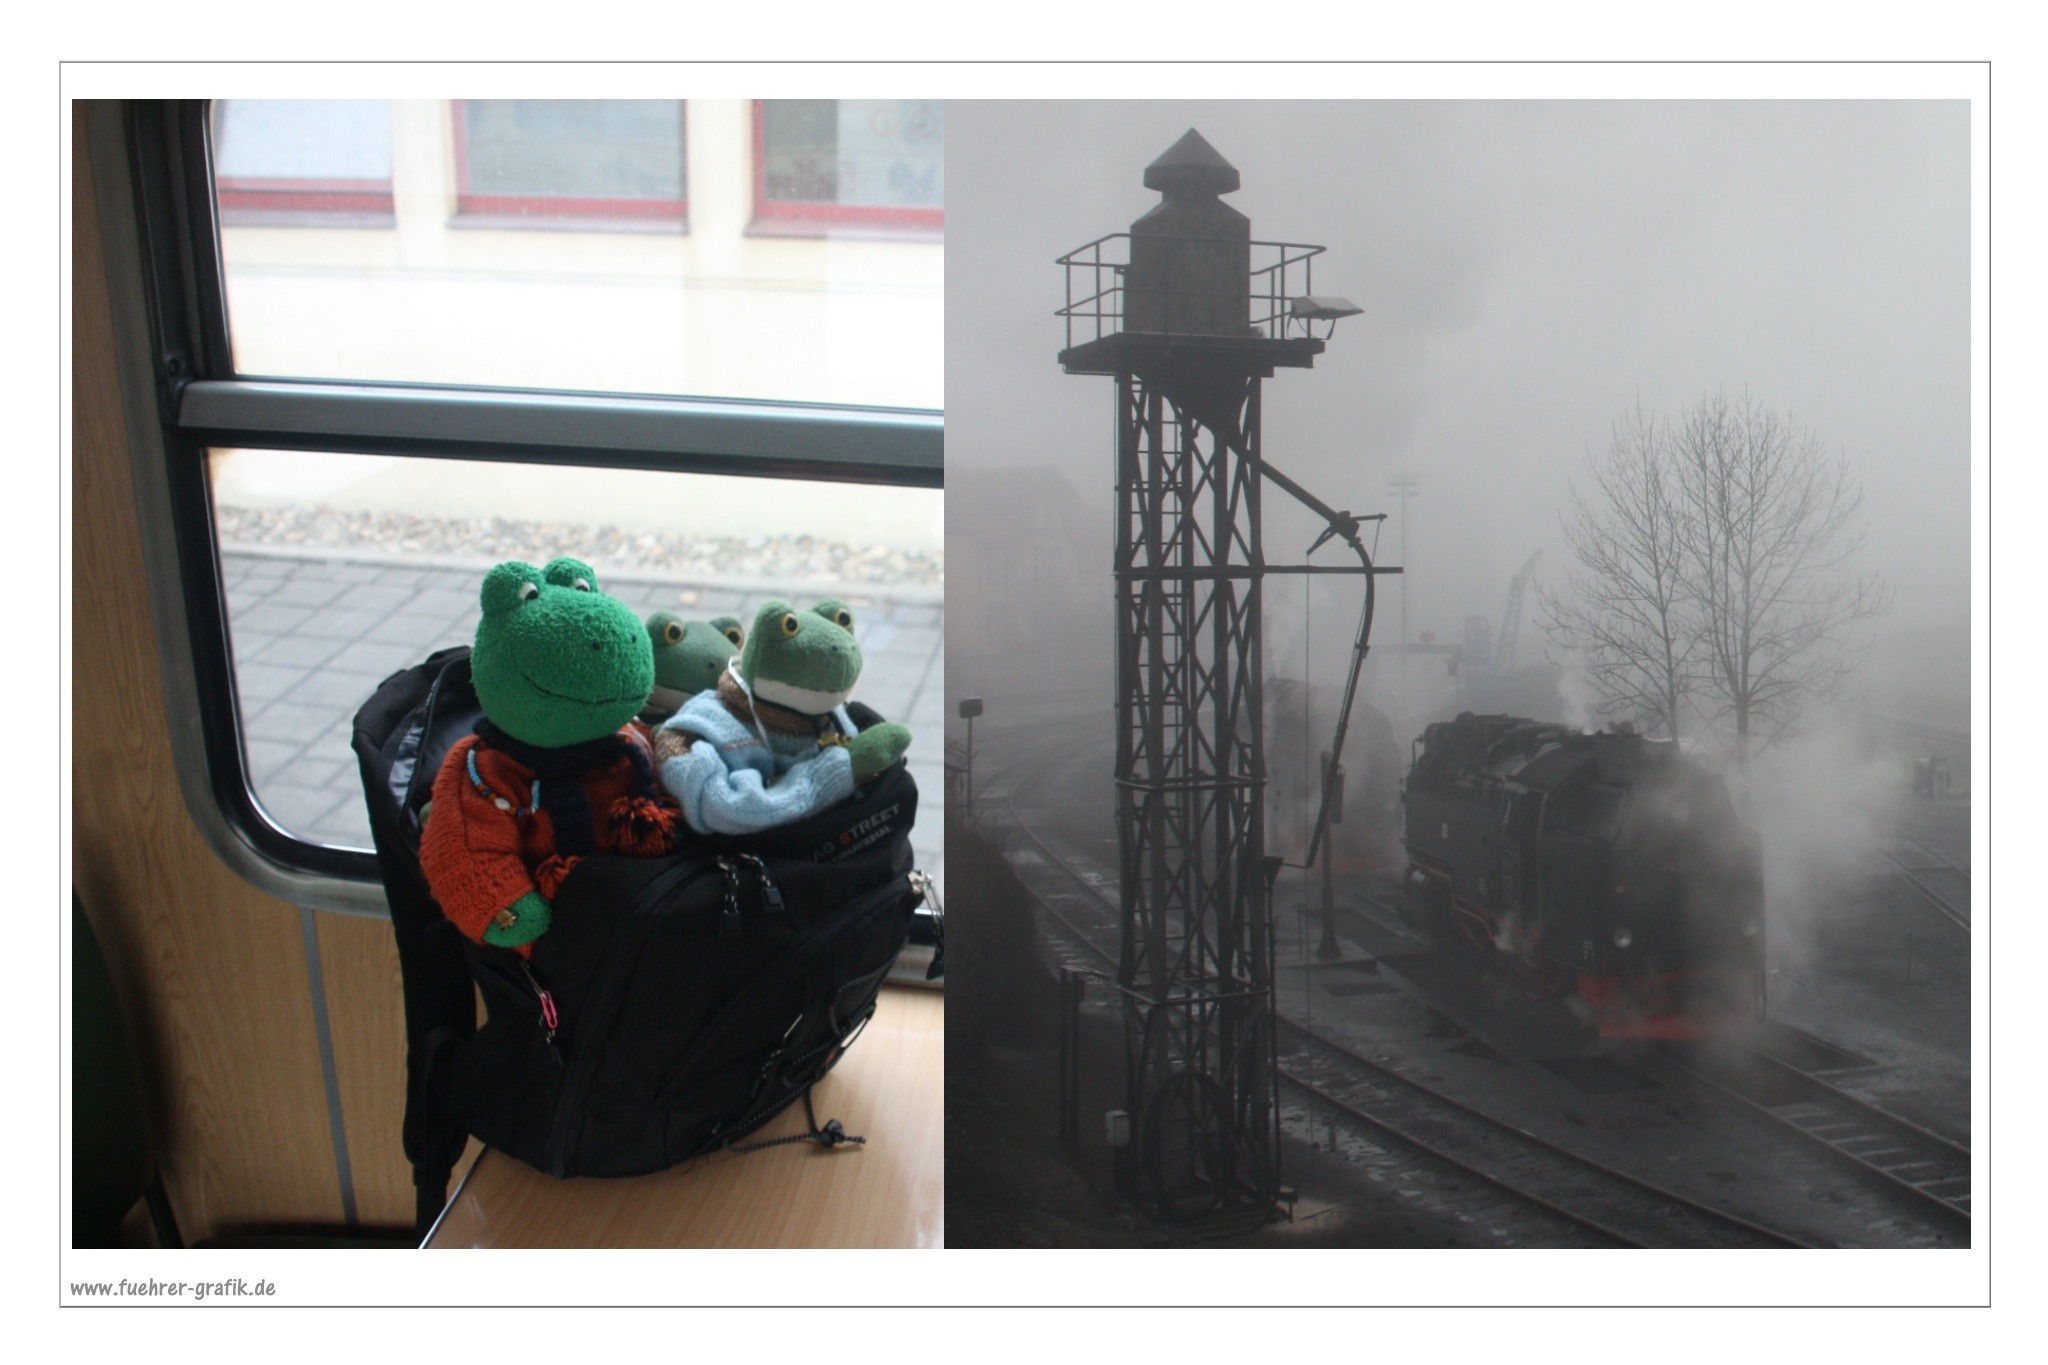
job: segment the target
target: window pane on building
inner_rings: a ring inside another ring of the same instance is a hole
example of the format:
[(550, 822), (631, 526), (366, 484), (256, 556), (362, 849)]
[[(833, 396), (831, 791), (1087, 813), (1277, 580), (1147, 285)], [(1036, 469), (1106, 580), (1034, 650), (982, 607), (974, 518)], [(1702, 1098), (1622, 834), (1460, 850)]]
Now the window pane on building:
[(939, 209), (943, 208), (944, 103), (906, 100), (762, 101), (763, 199), (770, 204), (807, 203), (850, 207)]
[(388, 103), (381, 101), (329, 100), (226, 100), (214, 105), (214, 158), (224, 214), (261, 214), (312, 216), (353, 213), (387, 215), (391, 212), (392, 142)]
[(677, 202), (685, 198), (684, 104), (677, 100), (470, 100), (461, 102), (458, 143), (463, 195), (532, 203), (562, 200)]

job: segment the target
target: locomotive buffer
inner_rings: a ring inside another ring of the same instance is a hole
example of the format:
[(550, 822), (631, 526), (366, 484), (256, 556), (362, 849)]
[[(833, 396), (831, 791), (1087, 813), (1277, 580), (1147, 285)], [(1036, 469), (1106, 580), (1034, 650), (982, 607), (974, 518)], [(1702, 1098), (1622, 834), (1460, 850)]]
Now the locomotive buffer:
[[(1059, 257), (1067, 276), (1065, 372), (1116, 380), (1117, 806), (1121, 906), (1118, 978), (1123, 1014), (1125, 1109), (1110, 1120), (1119, 1188), (1166, 1220), (1273, 1210), (1280, 1197), (1271, 890), (1281, 862), (1265, 851), (1261, 627), (1262, 578), (1269, 573), (1361, 573), (1366, 599), (1329, 768), (1335, 771), (1370, 627), (1373, 575), (1392, 571), (1371, 564), (1356, 516), (1327, 507), (1261, 457), (1261, 383), (1280, 368), (1311, 368), (1337, 318), (1359, 311), (1345, 301), (1313, 294), (1310, 263), (1323, 247), (1252, 240), (1249, 220), (1218, 198), (1239, 187), (1239, 173), (1192, 129), (1143, 173), (1163, 199), (1130, 227)], [(1341, 539), (1359, 558), (1357, 567), (1267, 564), (1259, 508), (1267, 479), (1325, 519), (1323, 539)], [(1323, 839), (1328, 782), (1309, 861)]]

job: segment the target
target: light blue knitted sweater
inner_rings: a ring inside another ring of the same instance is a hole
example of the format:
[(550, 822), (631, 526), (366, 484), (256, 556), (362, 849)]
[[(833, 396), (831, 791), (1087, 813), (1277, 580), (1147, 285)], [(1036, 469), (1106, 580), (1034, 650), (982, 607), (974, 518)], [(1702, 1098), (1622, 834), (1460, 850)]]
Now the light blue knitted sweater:
[[(757, 730), (754, 724), (734, 714), (716, 688), (695, 695), (660, 728), (693, 736), (689, 750), (662, 762), (658, 772), (663, 786), (679, 801), (686, 823), (698, 832), (741, 835), (799, 821), (849, 796), (854, 788), (851, 757), (843, 745), (821, 745), (814, 734), (787, 734)], [(858, 730), (842, 704), (833, 714), (845, 736)]]

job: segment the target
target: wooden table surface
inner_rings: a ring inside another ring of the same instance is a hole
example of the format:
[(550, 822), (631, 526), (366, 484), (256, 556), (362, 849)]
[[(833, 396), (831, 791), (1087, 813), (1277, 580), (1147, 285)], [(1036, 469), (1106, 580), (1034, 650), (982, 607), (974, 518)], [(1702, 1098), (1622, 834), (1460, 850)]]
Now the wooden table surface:
[[(937, 1247), (943, 1245), (943, 991), (892, 986), (883, 991), (876, 1013), (858, 1043), (813, 1092), (818, 1122), (839, 1118), (847, 1131), (868, 1141), (827, 1150), (806, 1142), (747, 1154), (717, 1153), (661, 1174), (625, 1179), (554, 1179), (498, 1152), (485, 1150), (470, 1169), (425, 1246), (445, 1247)], [(800, 1101), (747, 1139), (757, 1141), (807, 1131)]]

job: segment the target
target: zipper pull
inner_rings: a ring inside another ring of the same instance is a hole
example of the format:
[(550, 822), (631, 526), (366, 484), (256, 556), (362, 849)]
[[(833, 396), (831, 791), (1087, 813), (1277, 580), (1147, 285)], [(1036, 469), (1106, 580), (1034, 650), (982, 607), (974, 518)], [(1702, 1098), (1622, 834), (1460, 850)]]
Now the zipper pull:
[(937, 887), (928, 874), (920, 870), (914, 870), (909, 875), (910, 885), (929, 906), (932, 912), (934, 953), (926, 974), (926, 980), (941, 980), (944, 974), (945, 944), (944, 911)]
[(724, 897), (718, 933), (720, 937), (742, 937), (744, 932), (738, 897), (738, 874), (732, 863), (724, 857), (718, 857), (717, 863), (724, 877)]
[(784, 899), (778, 887), (773, 882), (763, 861), (758, 857), (751, 855), (743, 855), (754, 867), (760, 883), (766, 912), (773, 914), (783, 913), (785, 909)]
[(546, 1043), (552, 1050), (559, 1023), (558, 1010), (552, 993), (540, 985), (529, 965), (523, 958), (520, 963), (523, 972), (536, 994), (540, 1008)]

